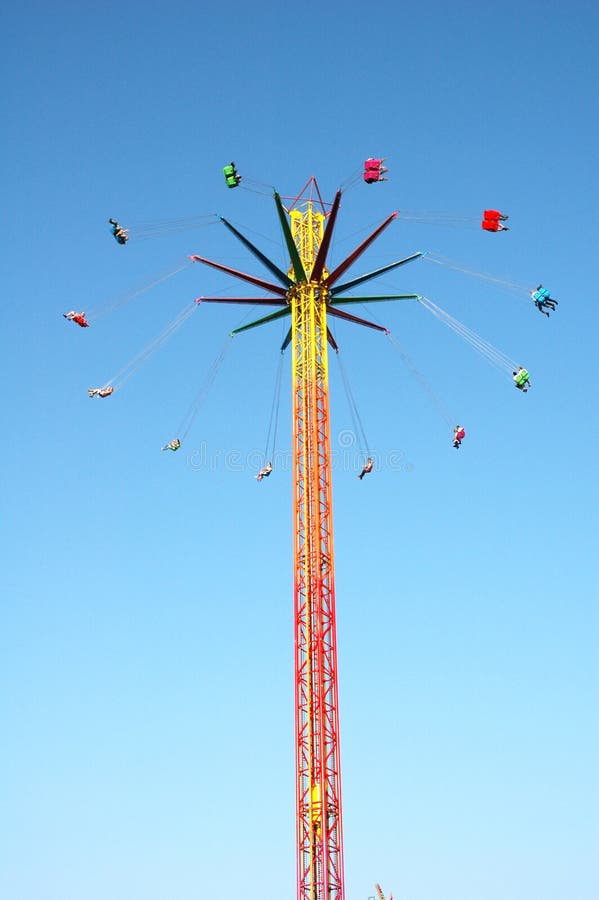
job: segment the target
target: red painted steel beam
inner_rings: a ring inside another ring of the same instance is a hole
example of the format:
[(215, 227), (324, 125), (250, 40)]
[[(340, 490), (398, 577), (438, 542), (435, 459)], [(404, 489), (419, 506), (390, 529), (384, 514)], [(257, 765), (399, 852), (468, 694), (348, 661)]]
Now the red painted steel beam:
[(394, 212), (345, 259), (329, 276), (326, 283), (329, 289), (341, 276), (359, 257), (370, 245), (388, 226), (397, 216), (398, 212)]
[(231, 268), (222, 264), (207, 259), (197, 255), (192, 255), (189, 257), (193, 262), (198, 261), (204, 264), (217, 269), (254, 285), (281, 296), (286, 297), (287, 292), (285, 288)]

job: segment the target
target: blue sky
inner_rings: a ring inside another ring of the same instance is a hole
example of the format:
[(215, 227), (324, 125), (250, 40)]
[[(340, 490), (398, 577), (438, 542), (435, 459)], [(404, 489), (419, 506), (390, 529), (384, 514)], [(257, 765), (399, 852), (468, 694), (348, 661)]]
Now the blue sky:
[[(91, 402), (85, 390), (108, 380), (200, 294), (231, 293), (237, 286), (220, 273), (195, 265), (83, 330), (64, 321), (62, 312), (105, 306), (196, 252), (261, 275), (260, 266), (218, 225), (117, 246), (106, 229), (109, 215), (128, 225), (217, 212), (231, 220), (283, 267), (287, 262), (268, 185), (291, 197), (314, 174), (326, 199), (372, 154), (388, 157), (390, 182), (345, 192), (331, 255), (337, 262), (393, 210), (440, 210), (474, 218), (487, 206), (510, 213), (508, 234), (397, 220), (350, 272), (355, 275), (418, 250), (431, 250), (474, 270), (532, 287), (542, 280), (561, 303), (548, 321), (529, 302), (491, 283), (419, 260), (381, 280), (380, 289), (425, 294), (531, 371), (533, 387), (526, 397), (418, 304), (384, 304), (374, 310), (468, 434), (460, 452), (452, 450), (447, 426), (383, 335), (338, 324), (335, 331), (370, 446), (386, 464), (359, 483), (360, 453), (341, 446), (352, 423), (335, 359), (330, 359), (347, 899), (366, 900), (377, 880), (399, 900), (595, 900), (599, 893), (597, 866), (597, 437), (596, 422), (597, 66), (598, 14), (593, 3), (407, 4), (229, 4), (204, 10), (197, 4), (25, 3), (3, 11), (4, 335), (6, 437), (2, 446), (5, 511), (2, 621), (0, 895), (16, 900), (201, 900), (226, 894), (256, 900), (291, 898), (295, 892), (291, 480), (282, 466), (260, 485), (252, 478), (264, 447), (282, 329), (278, 323), (236, 338), (181, 452), (159, 452), (174, 434), (227, 333), (246, 315), (239, 307), (202, 307), (111, 399)], [(278, 450), (290, 450), (289, 359), (284, 374)], [(233, 158), (251, 190), (226, 191), (220, 169)]]

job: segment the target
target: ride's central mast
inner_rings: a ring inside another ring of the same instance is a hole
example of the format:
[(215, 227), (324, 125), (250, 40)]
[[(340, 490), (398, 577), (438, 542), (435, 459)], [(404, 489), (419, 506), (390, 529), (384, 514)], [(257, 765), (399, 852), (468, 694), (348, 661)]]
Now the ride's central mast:
[[(321, 278), (297, 284), (290, 292), (292, 326), (294, 519), (295, 523), (294, 570), (296, 785), (298, 900), (343, 900), (344, 894), (339, 739), (338, 691), (331, 478), (326, 306), (328, 293)], [(305, 271), (312, 273), (317, 252), (322, 240), (325, 217), (308, 201), (303, 209), (290, 211), (292, 235)]]
[[(274, 281), (248, 274), (196, 255), (190, 258), (228, 274), (266, 292), (262, 297), (201, 297), (200, 302), (249, 304), (274, 311), (231, 332), (237, 334), (279, 319), (291, 318), (291, 326), (280, 350), (284, 351), (292, 342), (294, 534), (295, 724), (296, 748), (297, 900), (345, 900), (344, 890), (335, 597), (331, 491), (331, 469), (327, 342), (337, 352), (337, 345), (327, 326), (327, 316), (386, 333), (384, 327), (339, 308), (350, 303), (419, 298), (414, 294), (388, 294), (370, 297), (343, 294), (352, 289), (423, 255), (419, 252), (343, 283), (342, 276), (398, 215), (393, 212), (331, 272), (325, 266), (341, 201), (339, 189), (332, 204), (323, 204), (316, 180), (312, 177), (287, 209), (276, 191), (273, 198), (292, 267), (286, 273), (222, 216), (221, 221), (269, 272)], [(315, 210), (315, 194), (321, 211)]]

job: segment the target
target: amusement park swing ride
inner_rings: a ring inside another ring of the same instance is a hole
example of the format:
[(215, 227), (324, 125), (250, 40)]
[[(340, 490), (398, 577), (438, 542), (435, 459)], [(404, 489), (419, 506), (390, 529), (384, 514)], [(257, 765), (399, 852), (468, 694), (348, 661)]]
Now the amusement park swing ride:
[[(516, 387), (525, 393), (530, 384), (528, 372), (428, 299), (418, 294), (355, 295), (355, 288), (427, 255), (419, 251), (349, 280), (345, 274), (399, 215), (394, 211), (343, 260), (332, 267), (328, 258), (342, 197), (340, 188), (331, 203), (323, 202), (316, 179), (310, 178), (300, 193), (286, 205), (275, 190), (274, 203), (290, 263), (287, 272), (280, 268), (224, 217), (217, 218), (269, 273), (268, 279), (240, 271), (195, 254), (188, 261), (205, 265), (261, 290), (263, 296), (201, 297), (190, 306), (129, 366), (102, 387), (89, 389), (90, 396), (109, 397), (148, 355), (164, 342), (203, 302), (249, 305), (270, 312), (232, 331), (237, 334), (280, 319), (290, 321), (280, 352), (291, 346), (293, 431), (294, 669), (297, 900), (345, 900), (339, 728), (338, 680), (332, 495), (328, 349), (339, 350), (328, 321), (337, 319), (391, 335), (384, 326), (346, 311), (343, 307), (380, 301), (415, 300), (464, 339), (498, 369), (510, 374)], [(217, 371), (225, 351), (218, 355), (179, 433), (162, 449), (178, 450)], [(384, 160), (366, 160), (363, 177), (366, 184), (386, 180)], [(504, 214), (486, 209), (481, 227), (486, 231), (506, 230)], [(222, 171), (228, 188), (239, 187), (241, 179), (233, 162)], [(110, 219), (114, 238), (123, 246), (129, 240), (129, 231)], [(89, 324), (85, 313), (69, 312), (64, 317), (85, 328)], [(465, 433), (462, 426), (455, 426), (453, 447), (459, 447)], [(269, 475), (272, 468), (270, 461), (257, 478)], [(527, 290), (524, 286), (504, 282), (508, 289)], [(405, 362), (419, 376), (408, 357), (400, 350)], [(376, 884), (378, 900), (385, 900), (381, 888)], [(186, 225), (177, 220), (174, 230)]]

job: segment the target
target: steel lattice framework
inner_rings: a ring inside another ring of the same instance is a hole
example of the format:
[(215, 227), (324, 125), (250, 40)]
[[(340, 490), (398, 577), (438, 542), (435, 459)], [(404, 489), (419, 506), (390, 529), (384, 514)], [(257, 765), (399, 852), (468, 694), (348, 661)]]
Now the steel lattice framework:
[(343, 842), (339, 734), (339, 716), (328, 375), (328, 346), (339, 349), (326, 323), (328, 315), (385, 332), (386, 328), (339, 309), (337, 305), (376, 300), (417, 299), (415, 294), (343, 297), (343, 292), (422, 255), (417, 253), (342, 284), (337, 281), (396, 216), (394, 212), (333, 271), (327, 269), (326, 260), (341, 199), (339, 190), (332, 204), (323, 203), (315, 178), (311, 178), (286, 209), (277, 193), (273, 196), (291, 262), (288, 273), (280, 269), (224, 218), (222, 222), (276, 278), (276, 284), (198, 256), (190, 257), (265, 290), (269, 296), (224, 298), (202, 297), (201, 302), (228, 302), (280, 307), (274, 312), (236, 330), (234, 334), (289, 315), (292, 324), (280, 350), (292, 344), (294, 542), (295, 701), (297, 900), (344, 900)]
[[(294, 428), (293, 452), (295, 542), (295, 583), (294, 587), (296, 726), (298, 896), (302, 900), (314, 897), (343, 898), (343, 870), (337, 669), (329, 417), (326, 307), (327, 290), (321, 285), (311, 281), (296, 287), (291, 300)], [(291, 221), (293, 236), (305, 269), (310, 272), (322, 238), (324, 215), (314, 213), (311, 203), (303, 214), (292, 212)]]

